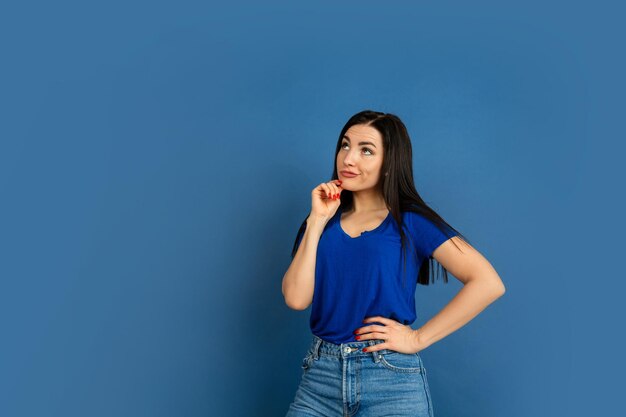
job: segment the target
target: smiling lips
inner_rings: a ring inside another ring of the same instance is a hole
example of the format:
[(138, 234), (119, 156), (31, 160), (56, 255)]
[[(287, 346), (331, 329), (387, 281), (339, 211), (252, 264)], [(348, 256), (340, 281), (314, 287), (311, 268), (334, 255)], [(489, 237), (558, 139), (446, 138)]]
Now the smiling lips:
[(345, 177), (349, 178), (353, 178), (359, 175), (348, 171), (340, 171), (340, 174)]

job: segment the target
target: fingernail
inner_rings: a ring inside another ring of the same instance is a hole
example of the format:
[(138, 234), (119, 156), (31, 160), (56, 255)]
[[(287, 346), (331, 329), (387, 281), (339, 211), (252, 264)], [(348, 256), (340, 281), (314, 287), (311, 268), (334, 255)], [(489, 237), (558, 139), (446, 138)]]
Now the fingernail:
[(362, 350), (363, 352), (367, 352), (367, 348), (363, 348)]

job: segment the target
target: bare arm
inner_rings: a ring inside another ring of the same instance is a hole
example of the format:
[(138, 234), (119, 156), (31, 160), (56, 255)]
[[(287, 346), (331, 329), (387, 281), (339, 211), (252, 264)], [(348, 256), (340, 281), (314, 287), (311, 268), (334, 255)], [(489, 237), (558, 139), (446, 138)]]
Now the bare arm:
[(307, 224), (304, 234), (293, 259), (288, 269), (284, 275), (282, 283), (282, 291), (286, 304), (291, 308), (295, 310), (304, 310), (312, 303), (315, 280), (315, 270), (317, 250), (320, 237), (328, 220), (327, 218), (310, 215), (307, 219)]
[[(496, 271), (488, 261), (475, 248), (455, 237), (439, 246), (431, 255), (445, 268), (465, 285), (447, 305), (420, 328), (415, 330), (417, 350), (422, 350), (445, 337), (463, 326), (475, 317), (490, 304), (505, 293), (505, 287)], [(458, 244), (462, 252), (450, 241), (453, 239)]]
[(282, 291), (286, 304), (291, 308), (297, 310), (304, 310), (312, 303), (315, 283), (315, 271), (317, 250), (320, 238), (326, 224), (336, 212), (340, 204), (341, 180), (332, 180), (326, 183), (321, 183), (311, 191), (312, 203), (312, 209), (307, 221), (305, 231), (290, 265), (283, 278)]

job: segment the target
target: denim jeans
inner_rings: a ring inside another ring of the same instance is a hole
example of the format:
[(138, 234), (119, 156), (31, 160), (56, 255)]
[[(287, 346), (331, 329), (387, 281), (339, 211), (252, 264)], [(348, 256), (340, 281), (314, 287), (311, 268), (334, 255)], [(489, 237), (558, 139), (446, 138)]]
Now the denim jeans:
[(362, 352), (361, 348), (385, 342), (380, 339), (350, 342), (338, 345), (323, 340), (314, 334), (312, 341), (302, 361), (302, 376), (293, 401), (290, 405), (286, 417), (382, 417), (386, 416), (403, 417), (433, 417), (433, 407), (424, 365), (419, 353), (407, 354), (387, 349), (370, 352)]

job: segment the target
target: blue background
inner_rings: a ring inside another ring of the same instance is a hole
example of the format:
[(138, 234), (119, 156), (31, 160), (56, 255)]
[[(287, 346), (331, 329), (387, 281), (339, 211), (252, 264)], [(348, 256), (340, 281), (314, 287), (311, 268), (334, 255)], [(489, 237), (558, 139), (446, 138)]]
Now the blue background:
[[(507, 286), (507, 293), (461, 329), (423, 351), (437, 417), (494, 416), (614, 415), (622, 395), (622, 339), (616, 318), (623, 317), (623, 124), (624, 97), (623, 10), (614, 2), (576, 3), (560, 1), (493, 2), (226, 2), (23, 2), (0, 6), (0, 330), (0, 416), (283, 416), (300, 380), (301, 361), (310, 340), (308, 321), (310, 310), (294, 311), (285, 306), (280, 287), (297, 230), (310, 208), (311, 189), (331, 177), (334, 147), (341, 127), (352, 114), (367, 108), (396, 114), (406, 123), (413, 142), (416, 187), (427, 203), (467, 237), (490, 260)], [(449, 285), (418, 286), (416, 329), (439, 311), (462, 286), (451, 276)]]

